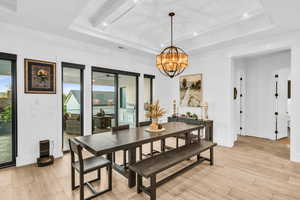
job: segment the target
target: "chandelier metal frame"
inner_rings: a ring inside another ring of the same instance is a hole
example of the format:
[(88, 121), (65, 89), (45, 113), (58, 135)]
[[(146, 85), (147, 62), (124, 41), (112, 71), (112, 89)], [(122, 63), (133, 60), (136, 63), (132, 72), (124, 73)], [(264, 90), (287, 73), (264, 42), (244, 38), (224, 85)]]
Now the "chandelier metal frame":
[(175, 15), (174, 11), (168, 14), (171, 18), (171, 45), (163, 49), (163, 51), (157, 56), (156, 57), (156, 63), (157, 67), (162, 74), (171, 78), (175, 77), (179, 75), (185, 70), (188, 65), (188, 56), (184, 51), (184, 50), (178, 47), (174, 46), (173, 41), (173, 18)]

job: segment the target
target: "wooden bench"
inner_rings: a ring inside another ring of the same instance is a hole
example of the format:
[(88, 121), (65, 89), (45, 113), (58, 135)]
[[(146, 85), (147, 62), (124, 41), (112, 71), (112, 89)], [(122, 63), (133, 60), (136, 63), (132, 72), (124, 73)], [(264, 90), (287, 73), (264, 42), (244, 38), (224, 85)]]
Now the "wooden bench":
[[(188, 145), (169, 151), (165, 152), (153, 157), (140, 161), (133, 165), (129, 166), (131, 170), (137, 173), (137, 192), (139, 193), (144, 192), (150, 196), (151, 200), (156, 200), (156, 188), (159, 186), (176, 177), (180, 174), (190, 169), (200, 163), (204, 161), (209, 161), (212, 166), (214, 163), (214, 148), (217, 144), (210, 141), (201, 141), (200, 143), (196, 143)], [(182, 169), (157, 182), (156, 181), (156, 175), (161, 172), (183, 161), (185, 161), (193, 156), (197, 156), (197, 161), (196, 161)], [(200, 156), (200, 153), (210, 149), (210, 158), (207, 158)], [(150, 178), (150, 186), (146, 188), (143, 184), (143, 178)]]

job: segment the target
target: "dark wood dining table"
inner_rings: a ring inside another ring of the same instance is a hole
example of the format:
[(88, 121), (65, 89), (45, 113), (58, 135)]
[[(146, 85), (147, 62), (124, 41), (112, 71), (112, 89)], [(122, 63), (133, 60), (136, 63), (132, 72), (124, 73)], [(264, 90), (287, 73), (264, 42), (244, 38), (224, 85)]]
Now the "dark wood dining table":
[[(188, 124), (181, 122), (169, 122), (161, 125), (165, 130), (161, 132), (155, 133), (146, 131), (148, 126), (133, 128), (111, 132), (107, 132), (85, 136), (76, 137), (75, 139), (79, 142), (81, 146), (94, 155), (99, 156), (106, 155), (109, 160), (112, 160), (112, 153), (121, 150), (128, 150), (128, 159), (129, 165), (133, 165), (136, 161), (136, 148), (140, 145), (160, 140), (164, 142), (166, 138), (184, 134), (186, 134), (187, 141), (191, 132), (198, 130), (198, 134), (203, 127), (202, 125), (196, 125)], [(128, 185), (130, 188), (136, 186), (136, 174), (128, 168), (126, 171), (126, 176), (128, 179)], [(117, 172), (121, 172), (119, 168), (118, 168)], [(189, 142), (185, 143), (189, 145)]]

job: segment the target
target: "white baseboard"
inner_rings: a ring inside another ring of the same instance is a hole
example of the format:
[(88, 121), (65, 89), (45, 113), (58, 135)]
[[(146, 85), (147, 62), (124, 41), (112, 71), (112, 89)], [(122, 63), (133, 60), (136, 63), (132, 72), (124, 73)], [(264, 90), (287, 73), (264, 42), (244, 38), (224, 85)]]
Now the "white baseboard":
[(291, 161), (295, 162), (300, 163), (300, 154), (296, 154), (291, 152), (290, 159)]

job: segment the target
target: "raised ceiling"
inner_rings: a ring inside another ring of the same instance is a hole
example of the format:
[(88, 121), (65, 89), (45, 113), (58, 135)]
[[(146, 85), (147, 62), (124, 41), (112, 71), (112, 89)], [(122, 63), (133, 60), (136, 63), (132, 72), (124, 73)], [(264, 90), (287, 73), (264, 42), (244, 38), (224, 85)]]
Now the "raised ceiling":
[[(200, 39), (209, 35), (222, 32), (226, 33), (229, 29), (231, 35), (238, 36), (244, 35), (250, 32), (262, 30), (272, 27), (272, 23), (265, 14), (263, 7), (259, 0), (186, 0), (182, 1), (174, 0), (120, 0), (116, 1), (106, 0), (92, 0), (82, 11), (70, 27), (75, 31), (137, 48), (152, 53), (156, 53), (163, 47), (168, 45), (170, 41), (170, 18), (168, 14), (171, 10), (176, 13), (174, 25), (174, 39), (176, 44), (182, 46), (188, 50), (192, 49), (184, 42), (195, 39)], [(224, 40), (229, 39), (220, 37), (213, 42), (217, 42), (221, 39)], [(245, 28), (241, 30), (240, 23), (244, 24)]]
[(116, 47), (121, 46), (129, 50), (133, 50), (145, 53), (156, 54), (164, 47), (170, 44), (170, 19), (167, 14), (173, 10), (176, 14), (174, 24), (174, 36), (176, 45), (190, 52), (194, 50), (201, 49), (222, 43), (252, 36), (264, 33), (272, 34), (299, 29), (300, 25), (295, 19), (300, 17), (299, 9), (300, 5), (299, 0), (291, 0), (287, 1), (277, 0), (160, 0), (60, 0), (43, 1), (29, 0), (24, 1), (18, 0), (0, 0), (0, 21), (17, 25), (28, 27), (32, 29), (63, 36), (69, 38), (101, 46)]

